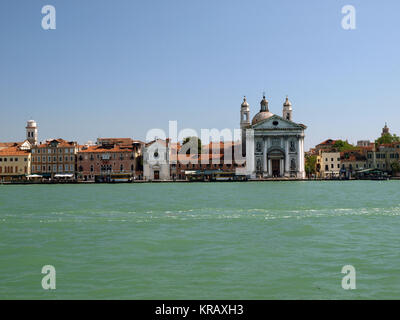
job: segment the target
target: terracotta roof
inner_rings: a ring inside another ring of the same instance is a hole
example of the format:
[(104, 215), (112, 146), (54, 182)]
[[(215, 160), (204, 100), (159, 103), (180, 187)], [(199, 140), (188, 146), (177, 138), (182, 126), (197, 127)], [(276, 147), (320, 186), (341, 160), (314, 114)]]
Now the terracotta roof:
[(336, 141), (337, 140), (328, 139), (324, 141), (317, 145), (317, 146), (328, 145), (333, 145)]
[(78, 155), (80, 153), (102, 153), (121, 152), (132, 152), (134, 148), (130, 147), (126, 147), (118, 145), (115, 145), (109, 148), (99, 145), (95, 145), (97, 146), (90, 146), (82, 149), (78, 151)]
[(56, 141), (58, 142), (58, 147), (72, 147), (77, 146), (77, 142), (71, 141), (67, 141), (63, 139), (59, 138), (58, 139), (54, 139), (48, 140), (44, 143), (42, 143), (36, 146), (33, 147), (36, 148), (47, 148), (50, 146), (51, 142)]
[(26, 150), (22, 150), (17, 146), (14, 146), (10, 147), (0, 150), (0, 156), (27, 156), (31, 153), (30, 152)]
[(0, 142), (0, 148), (6, 148), (14, 146), (18, 146), (24, 143), (22, 142)]

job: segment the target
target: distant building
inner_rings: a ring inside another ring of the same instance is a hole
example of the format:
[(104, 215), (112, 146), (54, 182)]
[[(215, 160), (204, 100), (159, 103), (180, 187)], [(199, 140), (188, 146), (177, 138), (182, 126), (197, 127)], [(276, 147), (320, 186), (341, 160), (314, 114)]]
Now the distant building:
[(315, 151), (316, 149), (317, 153), (322, 150), (327, 152), (332, 151), (337, 140), (329, 139), (326, 140), (315, 146)]
[(400, 164), (400, 142), (396, 143), (388, 144), (383, 144), (376, 147), (376, 149), (367, 151), (367, 167), (370, 169), (378, 169), (392, 174), (392, 164), (396, 162)]
[(383, 137), (385, 135), (390, 134), (389, 129), (387, 125), (387, 123), (385, 123), (385, 125), (382, 130), (381, 137)]
[(341, 163), (341, 159), (340, 152), (328, 152), (320, 151), (320, 153), (317, 157), (317, 173), (320, 178), (334, 178), (339, 177), (340, 173)]
[(357, 141), (357, 147), (372, 147), (374, 146), (374, 142), (372, 142), (368, 140), (361, 140)]
[(21, 144), (14, 143), (16, 144), (4, 148), (0, 150), (0, 180), (5, 181), (9, 181), (24, 180), (31, 172), (31, 155), (29, 150), (25, 150), (21, 148)]
[(143, 156), (143, 174), (145, 180), (156, 181), (164, 180), (165, 181), (171, 179), (170, 168), (170, 158), (169, 160), (171, 146), (170, 139), (163, 140), (161, 139), (156, 139), (146, 144), (144, 149)]
[(138, 172), (138, 158), (141, 154), (142, 150), (142, 143), (140, 141), (127, 138), (99, 138), (96, 145), (90, 145), (82, 146), (78, 152), (77, 157), (77, 178), (81, 181), (103, 182), (124, 181), (129, 181), (140, 178)]
[(243, 174), (245, 174), (245, 161), (242, 159), (235, 159), (235, 147), (240, 150), (241, 146), (240, 142), (230, 142), (213, 142), (202, 146), (202, 153), (198, 156), (197, 154), (193, 156), (182, 154), (178, 154), (177, 158), (180, 161), (171, 164), (171, 173), (176, 167), (176, 176), (172, 177), (180, 180), (195, 179), (211, 180), (220, 176), (223, 176), (228, 179), (232, 179), (237, 178), (237, 168), (243, 168)]
[(252, 178), (289, 177), (301, 179), (305, 178), (304, 147), (304, 137), (305, 125), (293, 122), (292, 111), (292, 105), (287, 97), (283, 105), (282, 117), (274, 114), (269, 111), (269, 103), (264, 95), (260, 103), (260, 111), (253, 118), (250, 125), (250, 119), (249, 115), (250, 109), (245, 97), (241, 107), (241, 121), (242, 137), (247, 136), (245, 140), (246, 154), (247, 174)]
[(367, 169), (367, 160), (366, 153), (361, 149), (359, 150), (354, 150), (342, 152), (340, 153), (341, 165), (341, 176), (344, 177), (349, 178), (354, 177), (357, 171)]
[(54, 179), (66, 179), (71, 180), (75, 179), (76, 167), (76, 155), (78, 150), (78, 146), (77, 142), (60, 139), (52, 139), (40, 144), (34, 145), (31, 150), (32, 154), (32, 174), (40, 175), (45, 178)]

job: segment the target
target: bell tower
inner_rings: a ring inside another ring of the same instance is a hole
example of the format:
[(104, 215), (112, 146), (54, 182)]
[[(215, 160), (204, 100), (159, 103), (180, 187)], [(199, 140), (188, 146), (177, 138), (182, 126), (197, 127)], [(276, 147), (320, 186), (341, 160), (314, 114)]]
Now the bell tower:
[(27, 120), (26, 133), (26, 138), (30, 143), (32, 145), (37, 145), (38, 141), (38, 132), (37, 123), (33, 120), (29, 120), (28, 122)]
[(292, 119), (292, 105), (287, 96), (286, 99), (286, 100), (283, 105), (283, 118), (290, 121), (294, 121)]
[(245, 155), (246, 149), (246, 129), (250, 127), (250, 107), (248, 103), (247, 104), (246, 96), (244, 96), (243, 103), (241, 104), (240, 119), (241, 136), (242, 140), (242, 155)]

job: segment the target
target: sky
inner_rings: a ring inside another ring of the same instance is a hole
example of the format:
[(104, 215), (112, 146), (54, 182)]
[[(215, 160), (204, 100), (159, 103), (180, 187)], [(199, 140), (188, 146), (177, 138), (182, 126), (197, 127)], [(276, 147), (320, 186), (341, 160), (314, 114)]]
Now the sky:
[[(168, 120), (178, 121), (178, 130), (192, 128), (198, 131), (202, 128), (239, 129), (240, 107), (244, 94), (249, 102), (252, 118), (259, 110), (263, 92), (267, 95), (271, 112), (281, 115), (283, 103), (287, 94), (293, 105), (293, 121), (307, 125), (305, 144), (306, 149), (326, 139), (346, 139), (350, 142), (378, 138), (386, 121), (392, 133), (400, 134), (400, 44), (398, 40), (400, 28), (400, 0), (332, 0), (328, 1), (312, 0), (241, 0), (170, 0), (166, 1), (144, 0), (87, 1), (69, 0), (2, 0), (0, 4), (0, 141), (20, 141), (24, 139), (26, 120), (35, 119), (39, 127), (39, 139), (62, 138), (82, 143), (101, 137), (128, 137), (144, 140), (148, 130), (155, 128), (168, 129)], [(56, 30), (42, 29), (42, 6), (50, 4), (56, 8)], [(342, 7), (349, 4), (356, 8), (356, 30), (342, 29)]]

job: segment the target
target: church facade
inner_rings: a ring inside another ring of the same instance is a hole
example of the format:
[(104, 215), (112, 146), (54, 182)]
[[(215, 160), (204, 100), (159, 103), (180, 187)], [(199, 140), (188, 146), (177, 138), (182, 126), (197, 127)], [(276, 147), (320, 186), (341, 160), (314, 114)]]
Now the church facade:
[(282, 177), (300, 179), (305, 179), (304, 160), (304, 132), (307, 127), (305, 125), (293, 122), (292, 115), (292, 105), (287, 97), (283, 105), (282, 117), (269, 112), (269, 102), (264, 96), (260, 103), (261, 109), (253, 118), (250, 123), (250, 107), (245, 98), (242, 104), (240, 113), (241, 117), (242, 143), (242, 151), (246, 156), (246, 174), (252, 178), (277, 178)]

